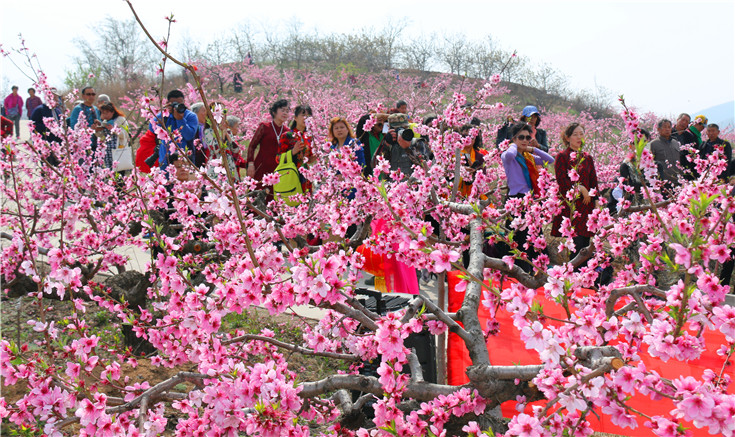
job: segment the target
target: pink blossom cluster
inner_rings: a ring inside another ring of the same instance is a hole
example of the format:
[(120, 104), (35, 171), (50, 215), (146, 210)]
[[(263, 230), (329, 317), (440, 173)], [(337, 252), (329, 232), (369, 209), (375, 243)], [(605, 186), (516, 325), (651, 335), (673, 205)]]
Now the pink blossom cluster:
[[(355, 431), (356, 435), (444, 435), (450, 418), (483, 413), (488, 405), (472, 385), (456, 389), (444, 385), (410, 413), (402, 408), (428, 386), (412, 373), (406, 338), (425, 329), (436, 335), (451, 330), (483, 342), (488, 334), (511, 335), (494, 321), (470, 330), (478, 306), (509, 313), (525, 347), (537, 353), (542, 367), (532, 381), (545, 398), (540, 405), (522, 408), (511, 419), (507, 435), (591, 435), (588, 416), (593, 409), (622, 427), (646, 426), (659, 435), (684, 435), (683, 427), (692, 426), (731, 436), (734, 399), (727, 370), (735, 349), (735, 310), (724, 302), (728, 287), (719, 283), (715, 266), (727, 261), (735, 243), (734, 204), (716, 177), (723, 165), (716, 158), (694, 161), (703, 174), (697, 181), (683, 183), (665, 205), (617, 215), (599, 207), (589, 218), (594, 253), (586, 265), (552, 264), (548, 254), (528, 260), (527, 249), (574, 249), (572, 222), (563, 220), (560, 240), (547, 240), (548, 224), (562, 209), (552, 168), (539, 169), (539, 194), (504, 202), (501, 152), (489, 145), (484, 167), (471, 175), (458, 152), (479, 136), (487, 146), (513, 106), (500, 103), (499, 77), (474, 84), (477, 91), (463, 94), (456, 78), (438, 75), (421, 90), (383, 74), (355, 76), (283, 71), (268, 66), (243, 68), (244, 81), (260, 84), (237, 96), (220, 96), (215, 89), (216, 78), (236, 67), (199, 64), (205, 93), (217, 102), (215, 120), (227, 112), (241, 117), (244, 142), (267, 116), (267, 103), (285, 89), (298, 90), (298, 103), (310, 103), (315, 111), (307, 125), (314, 138), (314, 162), (299, 170), (314, 186), (297, 207), (278, 200), (262, 206), (253, 179), (231, 182), (221, 166), (212, 173), (193, 169), (190, 180), (179, 180), (162, 171), (117, 175), (103, 167), (103, 150), (89, 154), (92, 129), (70, 129), (49, 120), (51, 131), (64, 139), (59, 145), (34, 134), (29, 142), (3, 141), (15, 158), (0, 161), (6, 179), (0, 224), (4, 231), (0, 271), (7, 282), (27, 277), (33, 285), (33, 304), (40, 316), (26, 322), (39, 336), (25, 345), (5, 337), (0, 344), (0, 372), (5, 386), (27, 385), (26, 393), (10, 402), (0, 397), (0, 415), (11, 423), (59, 436), (73, 422), (82, 435), (156, 435), (174, 427), (179, 435), (308, 435), (310, 422), (327, 425), (332, 436), (353, 433), (334, 424), (345, 406), (333, 398), (335, 381), (356, 381), (361, 361), (378, 360), (378, 376), (359, 380), (373, 387), (375, 427)], [(354, 123), (368, 107), (385, 111), (384, 102), (396, 94), (411, 101), (416, 114), (437, 113), (436, 122), (416, 129), (427, 137), (434, 156), (406, 178), (381, 158), (368, 178), (354, 157), (358, 147), (332, 148), (325, 138), (330, 117), (341, 114)], [(415, 314), (406, 310), (379, 315), (361, 306), (354, 293), (367, 259), (345, 237), (369, 219), (382, 226), (361, 242), (374, 253), (435, 273), (464, 269), (460, 289), (468, 295), (464, 311), (450, 315), (413, 301)], [(285, 350), (349, 360), (349, 370), (322, 381), (302, 381), (272, 330), (255, 333), (228, 327), (227, 318), (259, 307), (276, 317), (299, 305), (314, 305), (327, 311), (323, 319), (303, 328), (302, 342)], [(602, 189), (619, 185), (618, 169), (643, 118), (627, 108), (622, 119), (595, 118), (592, 114), (549, 113), (543, 116), (554, 154), (564, 149), (558, 138), (569, 121), (582, 121), (586, 128), (585, 150), (595, 157)], [(147, 281), (147, 306), (133, 308), (96, 277), (116, 274), (133, 261), (119, 249), (134, 245), (151, 253), (142, 271)], [(84, 321), (83, 313), (90, 304), (109, 314), (115, 330), (124, 324), (157, 350), (154, 356), (137, 358), (110, 345)], [(488, 243), (508, 242), (508, 231), (528, 231), (527, 245), (499, 260), (505, 268), (463, 268), (461, 257), (476, 230)], [(706, 353), (703, 332), (723, 335), (716, 366), (702, 375), (665, 379), (640, 360), (644, 353), (664, 361), (692, 361)], [(171, 374), (184, 367), (194, 373), (192, 386), (172, 388), (143, 408), (140, 398), (166, 381), (132, 381), (125, 372), (143, 360)], [(134, 127), (143, 126), (159, 112), (160, 102), (135, 89), (123, 101)], [(616, 371), (576, 355), (583, 348), (601, 349), (613, 345), (625, 365)], [(630, 409), (628, 396), (674, 400), (674, 409), (666, 416)], [(663, 201), (652, 155), (643, 149), (638, 166), (650, 183), (648, 202)], [(73, 300), (73, 311), (63, 323), (45, 318), (49, 300), (43, 297)], [(519, 258), (531, 261), (536, 271), (499, 290)], [(540, 294), (564, 309), (565, 318), (553, 318), (537, 303)], [(613, 264), (617, 269), (610, 285), (595, 286), (599, 271)], [(456, 192), (456, 176), (474, 181), (468, 197)], [(483, 123), (464, 137), (457, 130), (476, 115)], [(52, 151), (61, 161), (56, 168), (38, 163)], [(659, 285), (663, 272), (679, 275), (670, 285)], [(306, 235), (322, 241), (313, 247), (299, 243)], [(494, 285), (476, 292), (478, 280), (491, 279)], [(471, 421), (463, 431), (479, 436), (479, 426)], [(151, 238), (128, 231), (137, 222)], [(186, 89), (189, 100), (201, 98), (192, 85)], [(183, 416), (170, 425), (169, 407)], [(277, 175), (266, 176), (266, 184), (277, 183)], [(192, 242), (206, 249), (187, 251)], [(160, 130), (156, 134), (164, 140), (171, 134)], [(38, 88), (48, 88), (42, 75)], [(493, 363), (494, 350), (484, 354)]]

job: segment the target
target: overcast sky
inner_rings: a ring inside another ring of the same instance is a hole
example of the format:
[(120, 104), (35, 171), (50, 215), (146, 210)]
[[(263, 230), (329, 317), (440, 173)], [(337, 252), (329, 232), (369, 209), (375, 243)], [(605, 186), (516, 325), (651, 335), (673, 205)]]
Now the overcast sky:
[[(187, 32), (204, 43), (245, 21), (268, 23), (271, 28), (280, 21), (299, 19), (306, 30), (319, 28), (319, 33), (346, 32), (372, 24), (378, 29), (390, 17), (407, 22), (403, 38), (423, 33), (463, 33), (472, 38), (483, 38), (489, 34), (505, 49), (513, 50), (537, 63), (547, 62), (568, 76), (573, 87), (593, 89), (597, 83), (616, 95), (624, 94), (629, 104), (664, 115), (697, 111), (735, 100), (735, 1), (528, 1), (466, 1), (336, 2), (312, 0), (265, 2), (180, 0), (132, 1), (138, 12), (157, 39), (165, 34), (165, 17), (173, 12), (176, 19), (171, 44)], [(17, 35), (22, 32), (28, 46), (37, 56), (51, 81), (62, 85), (66, 69), (74, 55), (73, 38), (92, 38), (91, 26), (109, 15), (119, 19), (133, 18), (124, 0), (18, 1), (3, 0), (1, 41), (5, 50), (19, 46)], [(32, 84), (3, 58), (2, 65), (2, 96), (6, 95), (10, 84), (18, 84), (23, 92)]]

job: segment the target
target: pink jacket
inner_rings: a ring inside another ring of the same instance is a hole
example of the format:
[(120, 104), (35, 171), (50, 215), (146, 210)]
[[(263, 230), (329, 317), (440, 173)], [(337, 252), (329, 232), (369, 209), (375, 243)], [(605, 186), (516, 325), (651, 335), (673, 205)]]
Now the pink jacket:
[(12, 108), (17, 107), (20, 115), (23, 111), (23, 98), (18, 95), (13, 95), (12, 93), (6, 97), (4, 101), (4, 107), (7, 115), (9, 109)]

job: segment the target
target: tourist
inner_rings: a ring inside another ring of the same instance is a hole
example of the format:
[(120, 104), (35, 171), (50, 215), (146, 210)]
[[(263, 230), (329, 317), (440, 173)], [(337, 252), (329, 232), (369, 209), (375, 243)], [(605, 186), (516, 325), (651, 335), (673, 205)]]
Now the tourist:
[[(567, 148), (557, 155), (555, 162), (555, 173), (558, 185), (562, 209), (561, 213), (553, 218), (551, 234), (556, 237), (562, 237), (561, 229), (563, 217), (571, 220), (571, 230), (575, 249), (570, 256), (572, 260), (581, 250), (589, 245), (593, 233), (587, 227), (588, 217), (595, 208), (598, 186), (596, 170), (592, 156), (583, 150), (584, 144), (584, 128), (578, 123), (572, 123), (563, 130), (562, 141)], [(572, 201), (566, 196), (571, 190), (573, 194)], [(573, 204), (575, 215), (571, 214)]]
[(287, 100), (281, 99), (272, 104), (269, 110), (271, 120), (260, 124), (255, 131), (249, 146), (247, 154), (247, 175), (260, 183), (264, 175), (269, 174), (274, 172), (277, 166), (277, 158), (281, 136), (288, 132), (288, 128), (286, 125), (289, 109), (289, 105)]
[(37, 96), (34, 88), (29, 88), (28, 90), (29, 96), (26, 102), (27, 117), (30, 119), (34, 110), (42, 104), (41, 98)]
[(647, 146), (653, 155), (654, 160), (661, 169), (662, 178), (665, 184), (664, 185), (666, 192), (670, 193), (674, 188), (679, 186), (679, 176), (681, 173), (678, 164), (681, 156), (680, 152), (681, 146), (679, 142), (671, 137), (672, 131), (672, 123), (667, 119), (662, 119), (657, 122), (658, 138), (650, 142)]
[(726, 162), (726, 168), (718, 176), (720, 179), (725, 180), (732, 175), (730, 167), (732, 163), (732, 146), (729, 142), (719, 137), (720, 132), (719, 127), (717, 124), (712, 123), (707, 125), (706, 132), (707, 140), (703, 143), (699, 154), (700, 158), (705, 159), (716, 151), (720, 151), (720, 155)]
[[(112, 168), (113, 160), (112, 151), (116, 149), (128, 147), (129, 143), (129, 125), (123, 113), (115, 107), (113, 103), (109, 102), (104, 104), (100, 108), (100, 117), (103, 122), (102, 126), (105, 128), (98, 133), (105, 146), (105, 155), (104, 160), (106, 168)], [(113, 131), (115, 127), (119, 131), (115, 134)]]
[[(554, 163), (554, 158), (538, 148), (531, 145), (534, 139), (533, 134), (533, 128), (525, 122), (519, 122), (511, 128), (511, 143), (506, 151), (501, 156), (509, 190), (507, 198), (521, 198), (531, 191), (534, 196), (539, 196), (540, 190), (537, 182), (539, 174), (537, 166)], [(513, 237), (513, 241), (517, 244), (518, 250), (523, 251), (528, 238), (528, 229), (515, 229)], [(517, 264), (527, 272), (531, 272), (531, 265), (520, 259)], [(529, 261), (538, 255), (530, 246), (526, 251)], [(504, 255), (508, 253), (508, 248), (501, 245), (500, 249)]]
[[(161, 113), (157, 114), (155, 120), (149, 124), (149, 131), (156, 133), (154, 123), (169, 132), (169, 140), (157, 140), (158, 144), (157, 149), (158, 163), (160, 170), (166, 170), (169, 164), (175, 161), (180, 160), (184, 162), (189, 161), (196, 163), (193, 155), (194, 147), (193, 142), (199, 132), (199, 128), (197, 116), (187, 108), (184, 102), (184, 94), (179, 90), (173, 90), (167, 94), (167, 103), (164, 108), (168, 111), (169, 115), (165, 116)], [(176, 152), (171, 152), (169, 143), (175, 142)], [(152, 162), (154, 157), (149, 157)], [(180, 166), (176, 166), (178, 172)]]
[(23, 99), (18, 93), (18, 86), (11, 86), (11, 93), (4, 100), (3, 106), (6, 117), (12, 121), (15, 127), (16, 138), (19, 138), (20, 134), (20, 120), (22, 116), (23, 104)]

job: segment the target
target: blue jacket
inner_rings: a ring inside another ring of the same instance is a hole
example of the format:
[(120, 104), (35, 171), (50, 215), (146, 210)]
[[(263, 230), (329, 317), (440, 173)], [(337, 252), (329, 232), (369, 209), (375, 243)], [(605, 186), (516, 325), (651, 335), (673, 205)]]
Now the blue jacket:
[[(196, 138), (199, 131), (199, 124), (196, 114), (187, 109), (182, 120), (177, 120), (171, 115), (163, 118), (165, 129), (169, 132), (178, 131), (183, 139), (177, 143), (177, 147), (190, 153), (190, 158), (195, 159), (191, 153), (194, 151), (193, 140)], [(161, 141), (159, 149), (159, 166), (161, 170), (165, 170), (169, 163), (169, 141)], [(149, 124), (149, 130), (155, 132), (152, 124)], [(162, 116), (158, 114), (155, 120), (161, 120)]]
[(100, 112), (98, 108), (94, 106), (87, 106), (81, 103), (74, 107), (70, 116), (70, 127), (75, 128), (79, 120), (80, 114), (83, 113), (86, 119), (87, 125), (89, 128), (95, 122), (93, 121), (100, 119)]
[[(359, 147), (354, 151), (356, 156), (357, 161), (363, 169), (366, 165), (366, 160), (364, 150), (360, 141), (354, 138), (348, 136), (342, 145), (343, 146), (352, 145), (350, 144), (354, 142)], [(337, 145), (332, 145), (332, 149), (337, 148)]]

